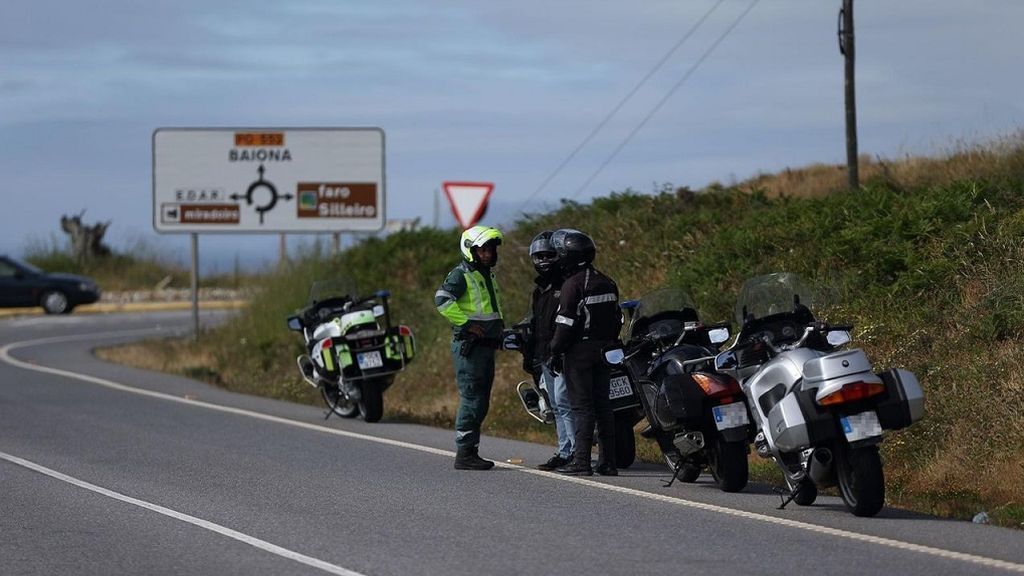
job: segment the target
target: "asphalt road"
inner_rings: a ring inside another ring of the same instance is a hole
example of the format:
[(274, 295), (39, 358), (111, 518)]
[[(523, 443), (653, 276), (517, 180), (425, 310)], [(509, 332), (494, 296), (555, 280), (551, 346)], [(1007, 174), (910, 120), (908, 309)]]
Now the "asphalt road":
[[(669, 475), (659, 466), (632, 467), (617, 478), (570, 479), (530, 468), (551, 454), (548, 446), (485, 437), (481, 454), (504, 462), (487, 472), (453, 470), (452, 431), (394, 422), (324, 421), (321, 409), (225, 392), (191, 380), (103, 363), (90, 353), (98, 345), (184, 331), (191, 321), (188, 311), (151, 314), (13, 318), (0, 320), (0, 574), (245, 574), (475, 575), (480, 574), (892, 574), (911, 575), (1024, 573), (1024, 532), (929, 517), (888, 508), (870, 520), (852, 517), (837, 498), (821, 497), (816, 505), (777, 510), (778, 498), (767, 486), (753, 485), (741, 494), (723, 494), (704, 476), (695, 484), (662, 487)], [(524, 458), (522, 467), (504, 460)]]

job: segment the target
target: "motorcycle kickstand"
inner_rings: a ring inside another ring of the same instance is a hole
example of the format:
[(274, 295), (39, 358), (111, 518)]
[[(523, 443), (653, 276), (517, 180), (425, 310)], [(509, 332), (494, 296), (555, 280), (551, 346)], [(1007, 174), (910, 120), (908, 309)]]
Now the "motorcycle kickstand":
[(779, 495), (781, 500), (781, 505), (776, 509), (782, 510), (798, 496), (803, 487), (803, 484), (799, 484), (796, 489), (791, 491), (788, 496), (784, 496), (785, 491), (777, 487), (773, 488), (773, 492)]
[(666, 484), (663, 480), (663, 487), (668, 488), (674, 483), (678, 476), (684, 465), (684, 460), (681, 458), (674, 467), (673, 473), (673, 477)]

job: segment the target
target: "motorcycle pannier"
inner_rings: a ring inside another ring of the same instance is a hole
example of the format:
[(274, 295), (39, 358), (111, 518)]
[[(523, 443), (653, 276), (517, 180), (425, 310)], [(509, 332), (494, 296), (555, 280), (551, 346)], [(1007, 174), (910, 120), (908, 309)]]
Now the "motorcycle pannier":
[(655, 408), (660, 420), (662, 418), (674, 417), (679, 425), (692, 429), (700, 428), (703, 418), (703, 403), (705, 395), (689, 374), (676, 374), (668, 376), (663, 380)]
[(906, 370), (900, 369), (890, 369), (879, 374), (886, 388), (885, 397), (876, 405), (876, 410), (882, 429), (895, 430), (902, 429), (922, 418), (924, 414), (924, 402), (923, 393), (918, 381), (914, 374)]

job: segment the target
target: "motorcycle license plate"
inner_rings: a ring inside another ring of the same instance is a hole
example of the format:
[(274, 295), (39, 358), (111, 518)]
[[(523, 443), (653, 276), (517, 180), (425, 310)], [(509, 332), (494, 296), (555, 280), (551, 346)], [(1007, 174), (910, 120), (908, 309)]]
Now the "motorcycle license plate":
[(867, 411), (858, 414), (847, 416), (841, 416), (840, 421), (843, 431), (848, 442), (854, 442), (882, 435), (883, 431), (876, 412), (872, 411)]
[(630, 396), (634, 393), (627, 377), (623, 375), (621, 376), (613, 377), (610, 381), (609, 401)]
[(380, 351), (370, 351), (372, 352), (360, 353), (357, 354), (357, 361), (360, 369), (366, 369), (382, 367), (383, 363), (381, 356)]
[(718, 430), (723, 430), (749, 424), (749, 420), (744, 402), (736, 402), (712, 407), (716, 426)]

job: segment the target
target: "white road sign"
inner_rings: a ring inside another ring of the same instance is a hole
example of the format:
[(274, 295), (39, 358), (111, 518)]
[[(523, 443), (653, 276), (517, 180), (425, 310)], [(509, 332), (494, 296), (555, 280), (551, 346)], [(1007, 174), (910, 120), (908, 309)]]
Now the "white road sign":
[(268, 128), (204, 129), (160, 128), (153, 133), (153, 226), (158, 233), (378, 231), (384, 226), (385, 218), (384, 132), (377, 128), (294, 128), (288, 129)]

